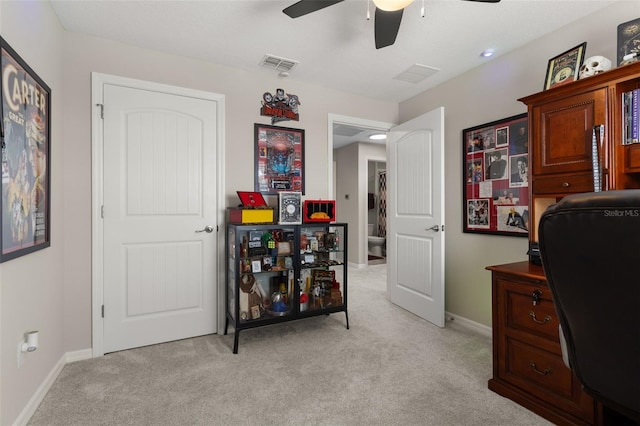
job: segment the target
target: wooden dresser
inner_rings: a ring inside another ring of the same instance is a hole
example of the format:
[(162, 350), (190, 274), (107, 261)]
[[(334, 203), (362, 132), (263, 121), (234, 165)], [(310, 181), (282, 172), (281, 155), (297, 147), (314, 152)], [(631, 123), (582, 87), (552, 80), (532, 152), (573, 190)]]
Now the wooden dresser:
[(573, 373), (563, 363), (558, 335), (558, 320), (544, 274), (540, 266), (525, 261), (516, 263), (486, 267), (492, 272), (493, 355), (493, 376), (488, 385), (491, 390), (514, 401), (558, 425), (602, 424), (602, 406), (581, 390), (581, 385)]

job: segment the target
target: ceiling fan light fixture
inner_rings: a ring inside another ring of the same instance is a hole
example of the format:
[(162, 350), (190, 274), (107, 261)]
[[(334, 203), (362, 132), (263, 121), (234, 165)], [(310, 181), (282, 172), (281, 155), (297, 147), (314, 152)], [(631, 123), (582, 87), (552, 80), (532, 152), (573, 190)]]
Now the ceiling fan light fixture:
[(415, 0), (373, 0), (373, 2), (378, 9), (385, 11), (397, 11), (403, 9), (412, 3)]

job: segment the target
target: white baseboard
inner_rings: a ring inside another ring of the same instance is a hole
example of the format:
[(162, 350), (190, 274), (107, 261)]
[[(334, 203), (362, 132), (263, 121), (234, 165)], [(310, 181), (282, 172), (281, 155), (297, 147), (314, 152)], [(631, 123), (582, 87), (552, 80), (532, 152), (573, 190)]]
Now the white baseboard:
[(76, 351), (66, 353), (66, 363), (70, 363), (83, 360), (89, 359), (93, 357), (93, 354), (92, 349), (86, 349), (82, 350)]
[(446, 320), (453, 320), (466, 328), (491, 339), (492, 335), (492, 328), (488, 326), (481, 324), (463, 317), (447, 312), (445, 314)]
[(13, 424), (13, 426), (20, 426), (27, 425), (32, 416), (67, 363), (88, 359), (92, 357), (92, 350), (90, 349), (83, 350), (65, 353), (55, 365), (24, 408)]

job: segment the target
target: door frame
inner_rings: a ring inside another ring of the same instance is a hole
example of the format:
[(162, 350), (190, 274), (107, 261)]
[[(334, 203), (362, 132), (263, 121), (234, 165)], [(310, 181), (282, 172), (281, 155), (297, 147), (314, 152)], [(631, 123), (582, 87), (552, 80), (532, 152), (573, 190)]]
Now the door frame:
[(92, 293), (92, 357), (104, 356), (104, 337), (102, 311), (104, 300), (104, 226), (102, 218), (102, 207), (104, 198), (103, 133), (102, 107), (103, 103), (103, 85), (108, 84), (182, 96), (211, 100), (217, 103), (216, 114), (216, 161), (217, 173), (216, 177), (217, 227), (216, 239), (217, 243), (217, 268), (215, 272), (217, 297), (217, 322), (216, 327), (218, 334), (224, 334), (225, 312), (225, 286), (218, 284), (225, 281), (225, 259), (225, 229), (224, 224), (225, 212), (224, 153), (225, 141), (224, 137), (225, 109), (225, 96), (219, 94), (106, 74), (91, 72), (92, 132), (92, 213), (92, 277), (91, 281)]
[[(333, 147), (333, 128), (334, 124), (341, 124), (371, 129), (386, 133), (397, 124), (392, 123), (336, 114), (328, 113), (328, 165), (329, 169), (328, 176), (328, 199), (335, 199)], [(356, 229), (358, 234), (365, 237), (367, 236), (367, 207), (365, 194), (367, 193), (367, 164), (369, 160), (376, 161), (383, 161), (377, 157), (372, 155), (358, 161), (364, 161), (364, 168), (359, 163), (358, 180), (358, 213), (359, 221), (358, 225), (351, 228)], [(367, 246), (367, 238), (360, 238), (357, 240), (359, 257), (365, 256), (365, 262), (361, 267), (366, 267), (368, 263), (366, 260)]]

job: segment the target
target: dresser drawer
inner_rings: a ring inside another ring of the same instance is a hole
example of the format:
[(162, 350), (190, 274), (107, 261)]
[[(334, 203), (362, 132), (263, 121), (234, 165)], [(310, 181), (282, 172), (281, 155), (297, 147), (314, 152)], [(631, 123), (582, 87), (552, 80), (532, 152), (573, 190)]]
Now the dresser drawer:
[(594, 190), (592, 173), (575, 173), (577, 174), (565, 175), (537, 176), (532, 180), (533, 192), (537, 194), (560, 194), (573, 193), (590, 192)]
[(555, 342), (559, 342), (558, 327), (559, 324), (551, 296), (550, 290), (545, 286), (536, 287), (532, 286), (527, 287), (506, 282), (502, 287), (504, 292), (504, 296), (506, 301), (506, 320), (505, 325), (507, 329), (520, 330), (547, 338)]
[(581, 386), (570, 370), (564, 365), (561, 356), (532, 345), (525, 341), (505, 335), (505, 345), (506, 361), (503, 365), (503, 370), (499, 374), (504, 381), (511, 383), (520, 389), (540, 399), (548, 402), (564, 411), (578, 417), (586, 419), (592, 419), (594, 415), (593, 400), (581, 391)]

